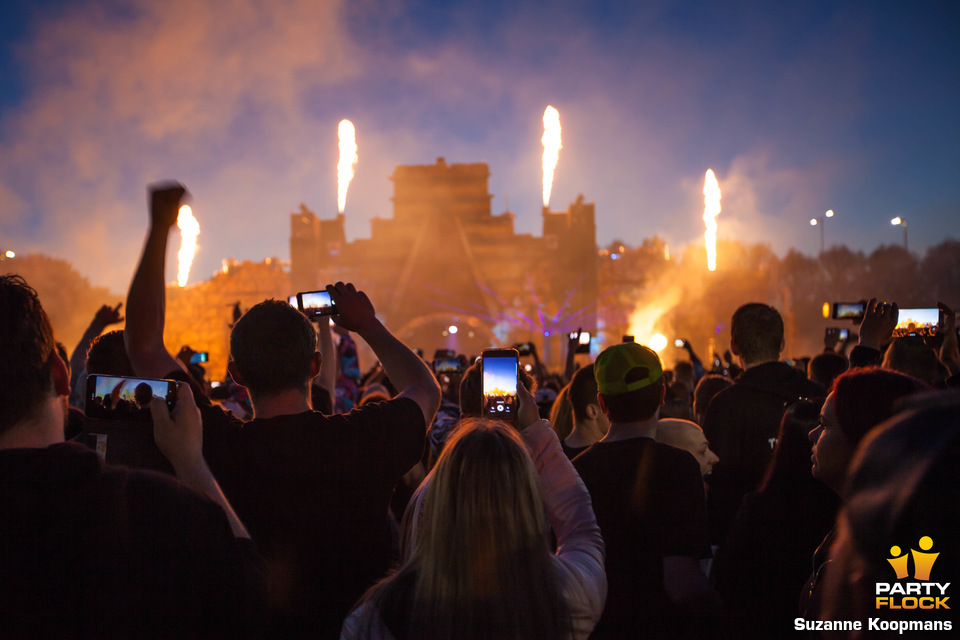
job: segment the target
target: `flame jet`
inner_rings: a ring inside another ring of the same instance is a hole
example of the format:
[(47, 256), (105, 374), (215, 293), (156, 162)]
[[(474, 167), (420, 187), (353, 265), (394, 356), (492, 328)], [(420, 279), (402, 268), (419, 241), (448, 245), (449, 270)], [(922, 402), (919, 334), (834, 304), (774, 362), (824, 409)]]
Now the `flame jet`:
[(339, 144), (338, 181), (338, 213), (344, 213), (348, 187), (354, 176), (356, 166), (358, 162), (358, 151), (355, 128), (350, 120), (345, 119), (339, 122), (338, 132)]
[(706, 230), (704, 236), (708, 270), (716, 271), (716, 252), (717, 224), (716, 217), (721, 213), (721, 191), (714, 172), (709, 168), (706, 173), (703, 192), (705, 209), (703, 215)]
[(181, 232), (181, 246), (178, 253), (178, 286), (185, 287), (188, 278), (190, 269), (197, 250), (197, 239), (200, 232), (199, 224), (188, 205), (184, 205), (179, 209), (177, 225)]
[(543, 115), (544, 132), (542, 137), (543, 151), (543, 207), (548, 207), (553, 184), (555, 168), (558, 162), (559, 152), (562, 148), (561, 137), (561, 129), (559, 113), (553, 106), (547, 106)]

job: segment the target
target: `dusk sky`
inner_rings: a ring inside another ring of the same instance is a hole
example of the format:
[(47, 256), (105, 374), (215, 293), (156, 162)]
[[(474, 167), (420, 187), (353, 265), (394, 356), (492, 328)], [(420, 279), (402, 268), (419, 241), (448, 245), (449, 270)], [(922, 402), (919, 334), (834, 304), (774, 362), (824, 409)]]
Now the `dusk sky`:
[[(894, 215), (907, 219), (912, 252), (960, 235), (960, 2), (697, 2), (485, 1), (450, 3), (395, 0), (137, 0), (123, 1), (3, 0), (0, 17), (0, 250), (37, 251), (67, 259), (94, 283), (125, 292), (140, 251), (147, 222), (145, 184), (159, 179), (178, 178), (192, 191), (201, 244), (189, 281), (205, 280), (227, 259), (289, 258), (289, 214), (302, 202), (326, 219), (337, 214), (337, 124), (344, 117), (356, 124), (359, 162), (346, 202), (348, 240), (369, 236), (372, 216), (392, 216), (390, 175), (398, 164), (488, 162), (493, 212), (514, 211), (517, 232), (541, 234), (541, 115), (548, 104), (558, 108), (564, 136), (550, 209), (564, 211), (579, 193), (596, 205), (599, 245), (618, 238), (632, 244), (659, 233), (675, 253), (703, 236), (703, 176), (708, 167), (715, 170), (723, 196), (718, 235), (816, 254), (821, 236), (808, 220), (833, 208), (825, 240), (869, 252), (881, 244), (902, 244), (902, 230), (889, 224)], [(166, 279), (176, 279), (174, 234)]]

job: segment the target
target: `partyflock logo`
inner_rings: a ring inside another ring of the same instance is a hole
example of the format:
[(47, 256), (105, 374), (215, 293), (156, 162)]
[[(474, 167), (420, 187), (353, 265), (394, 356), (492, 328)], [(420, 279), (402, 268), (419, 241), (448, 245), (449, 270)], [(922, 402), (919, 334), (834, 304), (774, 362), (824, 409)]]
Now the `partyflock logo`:
[[(934, 543), (931, 537), (923, 535), (918, 542), (919, 550), (911, 549), (909, 553), (904, 553), (899, 546), (893, 546), (890, 551), (892, 557), (886, 560), (895, 571), (897, 582), (892, 583), (877, 582), (876, 587), (876, 609), (950, 609), (946, 592), (951, 583), (930, 582), (931, 572), (940, 552), (931, 552)], [(909, 575), (909, 565), (912, 558), (913, 576)], [(914, 581), (907, 581), (911, 576)]]

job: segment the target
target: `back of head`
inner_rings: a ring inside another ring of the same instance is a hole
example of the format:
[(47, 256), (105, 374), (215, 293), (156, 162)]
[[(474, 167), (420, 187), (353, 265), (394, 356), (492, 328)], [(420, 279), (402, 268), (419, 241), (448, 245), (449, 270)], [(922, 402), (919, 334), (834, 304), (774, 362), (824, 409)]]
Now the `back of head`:
[(604, 404), (611, 423), (624, 423), (645, 421), (653, 418), (662, 402), (664, 389), (662, 364), (656, 353), (650, 349), (637, 343), (622, 343), (607, 348), (599, 355), (594, 364), (594, 370), (598, 391), (603, 398)]
[(784, 340), (784, 325), (779, 312), (771, 306), (760, 303), (748, 303), (738, 308), (732, 316), (731, 327), (731, 340), (736, 346), (739, 354), (745, 363), (753, 363), (779, 360)]
[(3, 355), (0, 359), (0, 434), (33, 414), (51, 389), (51, 369), (50, 358), (55, 355), (55, 344), (52, 327), (35, 291), (19, 275), (0, 275), (0, 351)]
[(808, 400), (801, 400), (788, 407), (782, 418), (772, 459), (761, 487), (761, 491), (792, 491), (814, 482), (818, 482), (811, 474), (811, 458), (812, 444), (809, 438), (810, 431), (817, 427), (820, 422), (821, 403)]
[(831, 388), (834, 380), (849, 368), (849, 363), (846, 357), (838, 353), (824, 352), (813, 357), (808, 364), (807, 369), (807, 377), (811, 380), (820, 384), (826, 389)]
[(86, 371), (91, 374), (95, 374), (130, 377), (135, 375), (131, 364), (125, 349), (123, 330), (116, 330), (98, 336), (92, 343), (87, 355)]
[(230, 341), (231, 357), (244, 385), (253, 396), (269, 395), (289, 390), (307, 390), (310, 378), (312, 360), (317, 349), (317, 335), (311, 321), (298, 310), (292, 307), (286, 301), (268, 300), (254, 306), (239, 319), (232, 330)]
[(561, 441), (565, 440), (570, 434), (573, 428), (573, 410), (569, 397), (570, 385), (568, 384), (561, 389), (556, 398), (551, 409), (549, 420), (551, 426)]
[(415, 568), (417, 577), (410, 637), (476, 637), (479, 628), (490, 632), (488, 637), (563, 637), (568, 620), (547, 543), (536, 469), (517, 431), (502, 422), (468, 418), (453, 432), (436, 465), (433, 479), (427, 487), (413, 556), (400, 573)]
[(857, 445), (872, 428), (894, 415), (899, 400), (904, 397), (928, 390), (928, 386), (920, 380), (904, 374), (876, 367), (849, 370), (835, 380), (832, 390), (837, 422), (840, 429), (851, 445)]
[(702, 419), (705, 414), (710, 402), (717, 393), (733, 385), (731, 380), (725, 376), (717, 374), (708, 374), (703, 377), (699, 381), (694, 392), (694, 401), (693, 408), (698, 421), (702, 422)]
[(588, 405), (597, 403), (598, 388), (592, 363), (577, 370), (574, 374), (569, 385), (569, 399), (575, 420), (582, 421), (587, 418), (586, 411)]
[(922, 338), (915, 336), (905, 336), (894, 339), (887, 349), (883, 359), (883, 367), (912, 376), (930, 385), (934, 384), (943, 377), (941, 371), (941, 365), (934, 350), (925, 344)]
[[(827, 619), (874, 616), (901, 618), (900, 612), (875, 607), (875, 583), (894, 583), (899, 577), (891, 561), (912, 555), (912, 576), (921, 581), (918, 559), (925, 558), (931, 582), (955, 584), (960, 576), (960, 555), (953, 550), (960, 535), (960, 499), (956, 490), (956, 461), (960, 455), (960, 394), (953, 392), (918, 396), (904, 401), (901, 413), (872, 432), (864, 441), (851, 466), (847, 487), (847, 502), (839, 519), (840, 539), (835, 549), (835, 568), (829, 572), (825, 598)], [(894, 630), (889, 637), (906, 637)], [(870, 637), (888, 637), (883, 634), (870, 633)]]
[[(479, 359), (464, 371), (459, 390), (461, 415), (467, 417), (480, 417), (483, 404), (482, 383), (482, 373)], [(535, 393), (537, 388), (536, 381), (521, 367), (518, 373), (521, 382), (531, 394)]]
[(695, 386), (695, 371), (692, 363), (688, 361), (680, 361), (673, 367), (675, 381), (683, 384), (687, 389), (688, 393), (692, 392)]

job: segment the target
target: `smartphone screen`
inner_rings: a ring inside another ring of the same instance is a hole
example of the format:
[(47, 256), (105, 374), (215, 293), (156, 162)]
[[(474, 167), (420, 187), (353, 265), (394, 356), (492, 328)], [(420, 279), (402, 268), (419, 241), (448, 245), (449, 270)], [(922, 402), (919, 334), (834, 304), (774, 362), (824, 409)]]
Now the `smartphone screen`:
[(675, 339), (674, 343), (676, 348), (682, 348), (684, 345), (684, 340), (682, 339)]
[(844, 319), (857, 320), (862, 319), (865, 311), (865, 303), (861, 302), (851, 303), (845, 303), (837, 302), (833, 304), (833, 319)]
[(288, 304), (293, 307), (299, 309), (298, 297), (297, 294), (293, 294), (288, 297)]
[(499, 419), (510, 422), (516, 422), (518, 407), (517, 394), (519, 355), (515, 349), (489, 349), (482, 352), (481, 359), (483, 403), (483, 416), (490, 418)]
[(922, 308), (918, 309), (899, 309), (897, 325), (894, 330), (894, 336), (898, 337), (910, 335), (927, 336), (935, 335), (940, 321), (940, 310), (937, 308)]
[(90, 375), (87, 380), (87, 393), (85, 399), (85, 413), (89, 418), (113, 420), (130, 420), (144, 422), (152, 422), (148, 404), (154, 395), (166, 399), (168, 408), (172, 409), (176, 401), (179, 383), (172, 380), (164, 380), (96, 375)]
[(208, 352), (195, 352), (190, 359), (190, 364), (196, 364), (208, 362)]
[(301, 311), (306, 315), (311, 317), (337, 314), (336, 308), (328, 292), (324, 291), (302, 292), (297, 294), (298, 304)]
[(434, 361), (434, 368), (436, 373), (455, 373), (460, 371), (461, 363), (459, 358), (454, 357), (452, 358), (439, 358)]
[(849, 330), (845, 329), (841, 329), (839, 332), (839, 340), (844, 341), (848, 340), (849, 336)]

